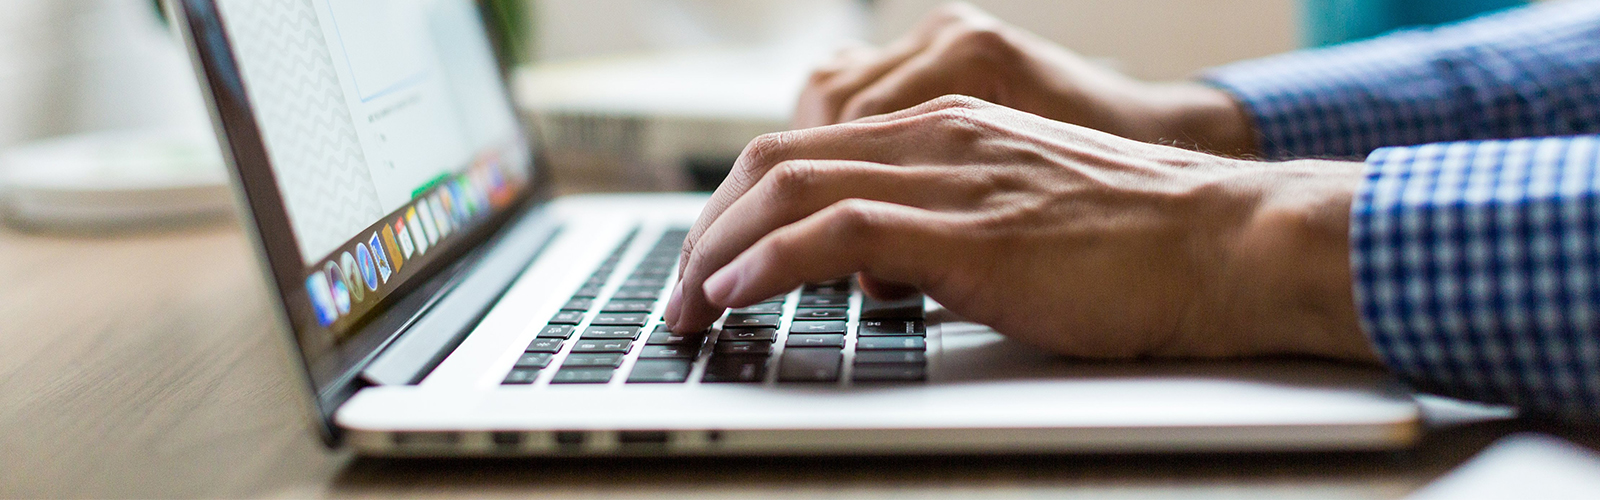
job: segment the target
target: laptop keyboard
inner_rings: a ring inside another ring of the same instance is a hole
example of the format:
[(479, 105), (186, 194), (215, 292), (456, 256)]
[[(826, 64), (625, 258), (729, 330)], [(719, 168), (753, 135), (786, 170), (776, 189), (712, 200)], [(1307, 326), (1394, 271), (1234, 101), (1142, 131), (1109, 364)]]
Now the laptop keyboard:
[(862, 295), (850, 278), (808, 285), (792, 292), (752, 306), (729, 311), (715, 327), (703, 332), (671, 332), (662, 323), (662, 308), (687, 229), (670, 229), (650, 245), (643, 257), (625, 273), (617, 271), (640, 233), (636, 228), (608, 256), (527, 346), (502, 383), (508, 385), (569, 384), (685, 384), (781, 384), (906, 383), (926, 380), (926, 332), (921, 295), (897, 301), (878, 301)]

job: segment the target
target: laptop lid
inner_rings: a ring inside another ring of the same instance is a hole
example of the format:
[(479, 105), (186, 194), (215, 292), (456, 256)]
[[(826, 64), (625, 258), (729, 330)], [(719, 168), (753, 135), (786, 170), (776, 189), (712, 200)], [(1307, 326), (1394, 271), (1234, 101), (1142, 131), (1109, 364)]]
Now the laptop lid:
[(423, 312), (432, 296), (449, 287), (444, 276), (540, 190), (531, 144), (519, 124), (478, 8), (469, 0), (175, 0), (175, 18), (183, 27), (243, 202), (296, 345), (329, 440), (337, 439), (327, 417), (359, 386), (359, 370)]

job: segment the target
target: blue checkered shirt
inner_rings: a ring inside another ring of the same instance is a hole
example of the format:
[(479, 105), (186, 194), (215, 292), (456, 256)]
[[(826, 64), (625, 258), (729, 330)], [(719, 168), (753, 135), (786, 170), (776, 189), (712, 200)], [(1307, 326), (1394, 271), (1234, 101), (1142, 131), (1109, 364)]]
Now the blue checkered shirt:
[(1263, 153), (1270, 158), (1366, 158), (1366, 177), (1353, 203), (1350, 236), (1355, 302), (1376, 351), (1395, 372), (1423, 390), (1482, 401), (1514, 404), (1532, 413), (1578, 420), (1600, 420), (1600, 157), (1600, 116), (1600, 1), (1553, 2), (1436, 29), (1409, 31), (1358, 43), (1240, 63), (1210, 71), (1205, 79), (1237, 97), (1258, 125)]

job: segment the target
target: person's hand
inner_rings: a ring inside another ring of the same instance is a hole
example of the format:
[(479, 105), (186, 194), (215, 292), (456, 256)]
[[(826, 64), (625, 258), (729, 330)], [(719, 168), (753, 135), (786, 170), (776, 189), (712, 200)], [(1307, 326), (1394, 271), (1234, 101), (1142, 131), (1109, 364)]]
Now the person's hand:
[(1226, 92), (1191, 82), (1151, 84), (1135, 80), (1100, 66), (1042, 38), (1002, 22), (968, 4), (955, 3), (934, 10), (907, 35), (881, 49), (857, 47), (842, 50), (834, 60), (815, 70), (802, 93), (793, 119), (796, 129), (834, 124), (901, 110), (943, 95), (966, 95), (1059, 121), (1076, 124), (1144, 142), (1167, 143), (1226, 154), (1249, 155), (1257, 151), (1254, 124)]
[(870, 293), (881, 293), (887, 283), (917, 288), (952, 311), (1015, 338), (1069, 355), (1099, 358), (1305, 354), (1352, 360), (1375, 360), (1356, 321), (1347, 262), (1348, 212), (1361, 164), (1331, 162), (1255, 163), (1134, 141), (963, 97), (944, 97), (909, 110), (849, 123), (761, 136), (744, 151), (727, 181), (716, 191), (685, 242), (679, 282), (667, 307), (667, 322), (674, 331), (698, 331), (711, 325), (727, 307), (742, 307), (791, 290), (800, 285), (859, 273)]

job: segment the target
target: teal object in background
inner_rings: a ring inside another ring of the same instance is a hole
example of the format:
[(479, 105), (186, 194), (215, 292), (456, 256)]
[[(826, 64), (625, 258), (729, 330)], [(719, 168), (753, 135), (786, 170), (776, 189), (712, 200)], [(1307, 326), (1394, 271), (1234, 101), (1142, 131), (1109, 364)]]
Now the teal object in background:
[(1373, 37), (1401, 28), (1437, 25), (1465, 19), (1482, 14), (1528, 4), (1528, 0), (1301, 0), (1301, 13), (1303, 30), (1302, 41), (1306, 47), (1324, 46)]

